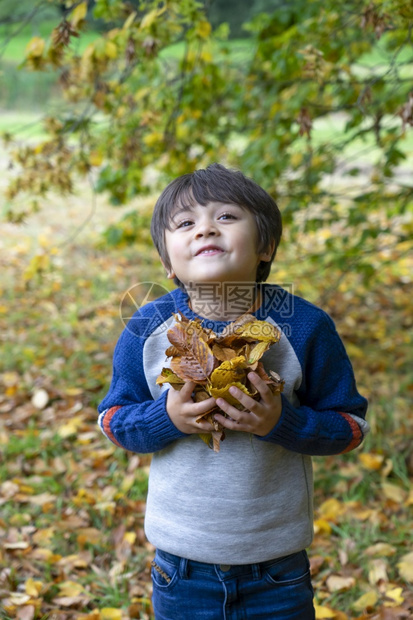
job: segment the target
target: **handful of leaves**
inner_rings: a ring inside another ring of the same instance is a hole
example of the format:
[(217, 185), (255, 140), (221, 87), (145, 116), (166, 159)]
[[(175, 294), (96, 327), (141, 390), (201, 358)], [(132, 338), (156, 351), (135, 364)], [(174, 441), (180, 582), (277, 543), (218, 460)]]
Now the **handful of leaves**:
[[(281, 336), (280, 330), (265, 321), (257, 321), (253, 315), (246, 314), (227, 326), (221, 334), (217, 336), (212, 330), (202, 327), (201, 319), (189, 320), (184, 315), (173, 315), (177, 323), (166, 332), (171, 345), (166, 351), (166, 355), (172, 358), (170, 368), (163, 368), (157, 379), (156, 384), (169, 383), (175, 390), (180, 390), (186, 381), (191, 381), (196, 384), (193, 396), (195, 403), (212, 397), (217, 398), (222, 397), (229, 403), (241, 410), (245, 408), (229, 392), (230, 386), (235, 386), (254, 399), (259, 400), (260, 394), (246, 377), (250, 371), (255, 371), (274, 393), (283, 391), (284, 382), (277, 373), (270, 371), (270, 377), (266, 372), (260, 359), (270, 346), (278, 342)], [(216, 412), (227, 415), (216, 405), (198, 418), (197, 423), (204, 419), (209, 421), (214, 430), (209, 434), (200, 433), (201, 438), (209, 445), (213, 444), (214, 451), (219, 452), (220, 441), (225, 439), (224, 428), (213, 418)]]

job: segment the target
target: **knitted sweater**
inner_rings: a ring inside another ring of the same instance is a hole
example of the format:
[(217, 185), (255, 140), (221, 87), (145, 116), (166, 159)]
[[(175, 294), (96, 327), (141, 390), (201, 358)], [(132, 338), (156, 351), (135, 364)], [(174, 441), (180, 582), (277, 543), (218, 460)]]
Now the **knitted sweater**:
[[(145, 526), (146, 537), (155, 546), (167, 552), (202, 562), (233, 564), (255, 563), (287, 555), (303, 549), (311, 543), (313, 531), (313, 489), (311, 455), (326, 455), (347, 452), (360, 444), (368, 428), (365, 418), (367, 402), (357, 391), (351, 364), (331, 319), (321, 309), (275, 285), (263, 284), (261, 288), (263, 303), (254, 314), (258, 320), (265, 320), (282, 329), (282, 338), (263, 355), (262, 361), (266, 371), (274, 370), (285, 380), (281, 417), (273, 429), (264, 437), (229, 430), (218, 454), (210, 450), (197, 435), (186, 435), (174, 426), (166, 410), (167, 387), (156, 386), (156, 378), (169, 362), (164, 353), (169, 344), (166, 333), (174, 322), (173, 313), (180, 312), (190, 319), (199, 317), (189, 307), (186, 293), (178, 289), (140, 308), (130, 320), (115, 348), (112, 381), (109, 391), (99, 407), (99, 423), (104, 434), (116, 445), (134, 452), (153, 453), (150, 471)], [(203, 324), (218, 333), (229, 323), (204, 320)]]

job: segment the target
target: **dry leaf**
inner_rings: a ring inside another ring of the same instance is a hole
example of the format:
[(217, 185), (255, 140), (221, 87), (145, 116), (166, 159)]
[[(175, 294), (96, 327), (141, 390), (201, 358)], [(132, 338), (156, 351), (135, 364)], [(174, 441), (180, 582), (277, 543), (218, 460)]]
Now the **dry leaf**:
[(336, 615), (334, 611), (328, 607), (324, 606), (315, 605), (316, 620), (335, 619)]
[(358, 456), (359, 460), (364, 468), (374, 471), (380, 469), (382, 465), (384, 460), (384, 456), (382, 455), (370, 453), (360, 453)]
[(369, 565), (369, 570), (368, 577), (370, 585), (376, 585), (382, 582), (388, 582), (387, 567), (387, 561), (381, 558), (370, 560)]
[[(279, 341), (281, 333), (278, 329), (265, 321), (257, 321), (253, 315), (244, 315), (231, 324), (218, 336), (211, 330), (203, 328), (199, 318), (191, 321), (182, 315), (173, 315), (176, 323), (168, 330), (167, 335), (171, 346), (166, 349), (166, 357), (171, 357), (170, 368), (163, 368), (156, 381), (159, 386), (168, 383), (175, 389), (180, 389), (185, 382), (191, 381), (196, 384), (193, 397), (195, 402), (211, 397), (217, 398), (222, 397), (229, 403), (239, 409), (243, 408), (239, 401), (229, 393), (229, 388), (234, 385), (252, 398), (259, 398), (259, 393), (248, 379), (248, 373), (255, 370), (275, 394), (283, 391), (284, 381), (272, 370), (268, 376), (259, 360), (271, 345)], [(207, 420), (214, 429), (211, 433), (200, 433), (202, 440), (208, 445), (212, 442), (214, 451), (219, 451), (219, 444), (225, 437), (223, 426), (215, 421), (214, 415), (218, 412), (227, 415), (215, 406), (198, 418), (197, 422)]]
[(17, 619), (20, 620), (33, 620), (34, 618), (36, 609), (34, 605), (28, 604), (18, 608), (16, 615)]
[(100, 614), (101, 620), (121, 620), (122, 618), (122, 612), (120, 609), (116, 608), (106, 608), (108, 607), (100, 609)]
[(384, 494), (386, 498), (399, 504), (403, 502), (406, 497), (406, 492), (400, 487), (392, 483), (387, 482), (383, 481), (381, 485)]
[(396, 547), (387, 543), (381, 542), (370, 546), (365, 550), (365, 554), (371, 556), (386, 557), (390, 557), (396, 553)]
[(370, 590), (357, 599), (351, 606), (356, 612), (361, 612), (367, 609), (375, 606), (378, 600), (378, 595), (374, 590)]
[(397, 566), (400, 576), (408, 582), (413, 584), (413, 552), (410, 552), (402, 557), (397, 564)]
[(334, 592), (343, 591), (347, 590), (351, 588), (355, 585), (355, 578), (350, 576), (351, 577), (345, 577), (337, 575), (331, 575), (326, 579), (326, 584), (329, 592)]
[(384, 602), (385, 606), (393, 607), (394, 606), (401, 605), (405, 600), (402, 595), (403, 589), (400, 587), (394, 587), (393, 585), (389, 585), (385, 592), (386, 598), (391, 600)]

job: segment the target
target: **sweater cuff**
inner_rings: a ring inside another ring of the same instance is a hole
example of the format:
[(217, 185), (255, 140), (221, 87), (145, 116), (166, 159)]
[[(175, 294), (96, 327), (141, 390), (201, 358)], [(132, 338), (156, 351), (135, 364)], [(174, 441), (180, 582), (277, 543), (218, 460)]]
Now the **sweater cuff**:
[(163, 442), (168, 443), (187, 436), (187, 435), (178, 429), (173, 423), (166, 409), (166, 402), (168, 390), (165, 391), (153, 404), (151, 408), (151, 417), (150, 432), (156, 434), (156, 436), (161, 437)]
[(297, 437), (297, 429), (302, 427), (302, 414), (295, 408), (293, 406), (283, 394), (281, 394), (282, 404), (282, 408), (280, 417), (274, 428), (266, 435), (257, 438), (259, 439), (279, 444), (284, 446), (288, 445), (292, 445)]

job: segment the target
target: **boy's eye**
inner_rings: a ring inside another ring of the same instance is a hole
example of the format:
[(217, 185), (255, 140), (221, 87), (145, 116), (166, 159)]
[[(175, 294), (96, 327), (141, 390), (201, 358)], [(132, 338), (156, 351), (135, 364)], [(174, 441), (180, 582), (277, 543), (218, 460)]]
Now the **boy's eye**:
[(181, 228), (189, 226), (193, 224), (193, 221), (188, 219), (186, 219), (179, 222), (176, 227), (179, 228)]
[(222, 214), (221, 214), (218, 219), (237, 219), (235, 215), (231, 213), (227, 212)]

